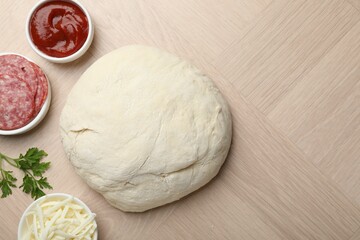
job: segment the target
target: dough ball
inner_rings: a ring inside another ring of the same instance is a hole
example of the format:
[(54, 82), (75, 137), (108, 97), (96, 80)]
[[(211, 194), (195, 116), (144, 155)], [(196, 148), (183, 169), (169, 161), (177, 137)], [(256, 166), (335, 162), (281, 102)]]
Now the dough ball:
[(175, 201), (198, 189), (207, 183), (217, 174), (227, 155), (231, 142), (232, 130), (231, 115), (227, 104), (219, 91), (210, 79), (189, 63), (169, 53), (155, 48), (135, 45), (123, 47), (104, 56), (87, 69), (70, 93), (61, 115), (60, 123), (62, 142), (67, 155), (79, 175), (94, 189), (103, 195), (110, 204), (124, 211), (140, 212)]

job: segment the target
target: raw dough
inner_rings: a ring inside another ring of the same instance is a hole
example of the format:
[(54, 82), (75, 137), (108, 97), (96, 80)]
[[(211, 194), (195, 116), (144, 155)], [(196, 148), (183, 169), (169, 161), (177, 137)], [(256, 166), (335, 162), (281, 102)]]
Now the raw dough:
[(67, 155), (79, 175), (94, 189), (99, 192), (114, 206), (124, 211), (141, 212), (179, 199), (203, 186), (217, 174), (227, 155), (231, 143), (232, 129), (231, 116), (227, 103), (211, 80), (189, 63), (164, 51), (155, 48), (135, 45), (123, 47), (104, 56), (87, 69), (70, 93), (62, 113), (60, 123), (62, 142)]

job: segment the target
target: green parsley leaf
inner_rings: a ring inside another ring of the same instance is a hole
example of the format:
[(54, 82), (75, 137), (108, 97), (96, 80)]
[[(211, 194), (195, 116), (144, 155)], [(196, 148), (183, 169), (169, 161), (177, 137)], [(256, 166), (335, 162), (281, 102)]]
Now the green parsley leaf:
[[(15, 182), (17, 179), (14, 177), (12, 175), (13, 172), (11, 171), (7, 171), (3, 170), (4, 177), (7, 181), (11, 182)], [(15, 185), (11, 183), (11, 186), (15, 186)]]
[(2, 198), (8, 197), (7, 196), (12, 194), (11, 186), (12, 188), (16, 187), (15, 183), (17, 179), (16, 178), (12, 176), (12, 171), (6, 171), (2, 169), (0, 169), (1, 173), (2, 179), (0, 182), (0, 186), (2, 193), (1, 199)]
[(37, 148), (30, 148), (26, 153), (24, 157), (29, 163), (35, 163), (40, 161), (43, 157), (47, 156), (47, 153), (42, 150), (40, 150)]
[(19, 160), (18, 163), (20, 167), (21, 170), (29, 170), (31, 169), (31, 165), (28, 161), (24, 160)]
[(48, 169), (49, 169), (50, 165), (50, 162), (46, 162), (44, 163), (40, 163), (33, 165), (33, 169), (32, 169), (34, 176), (41, 177), (44, 172)]
[(35, 189), (31, 192), (32, 199), (33, 197), (35, 200), (45, 195), (45, 194), (41, 189), (37, 188)]
[(8, 182), (7, 181), (3, 179), (0, 183), (2, 193), (1, 198), (4, 198), (12, 194), (12, 191), (10, 187)]
[(47, 156), (46, 152), (37, 148), (29, 148), (25, 155), (20, 154), (18, 159), (11, 158), (1, 153), (0, 154), (0, 170), (1, 174), (0, 179), (0, 188), (2, 192), (2, 198), (6, 197), (12, 194), (11, 187), (16, 187), (15, 182), (18, 180), (12, 175), (12, 171), (7, 171), (2, 168), (2, 162), (4, 161), (14, 167), (20, 169), (24, 173), (23, 182), (19, 188), (23, 190), (24, 193), (30, 194), (32, 198), (36, 199), (46, 194), (41, 189), (52, 189), (51, 185), (48, 182), (46, 177), (43, 177), (43, 174), (48, 170), (50, 166), (50, 162), (41, 162), (42, 159)]
[(46, 177), (44, 178), (40, 178), (42, 179), (38, 180), (38, 183), (41, 189), (45, 188), (49, 189), (53, 189), (52, 188), (48, 182)]
[(18, 188), (23, 188), (23, 192), (28, 193), (30, 193), (33, 189), (35, 184), (34, 184), (33, 180), (34, 179), (29, 176), (30, 175), (25, 175), (23, 179), (23, 184)]

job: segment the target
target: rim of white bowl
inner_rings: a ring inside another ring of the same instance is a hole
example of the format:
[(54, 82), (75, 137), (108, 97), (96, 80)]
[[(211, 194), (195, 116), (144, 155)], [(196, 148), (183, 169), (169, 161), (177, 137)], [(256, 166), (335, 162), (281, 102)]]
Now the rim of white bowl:
[[(91, 16), (87, 10), (79, 1), (75, 0), (42, 0), (38, 2), (37, 2), (30, 11), (27, 17), (25, 28), (26, 36), (28, 42), (33, 50), (40, 56), (48, 60), (49, 61), (56, 63), (67, 63), (75, 60), (79, 58), (87, 51), (91, 44), (94, 36), (94, 27)], [(35, 10), (37, 10), (40, 6), (46, 2), (50, 2), (52, 1), (58, 1), (69, 2), (74, 4), (78, 6), (85, 14), (88, 20), (89, 27), (87, 39), (86, 40), (82, 47), (77, 51), (71, 55), (64, 57), (59, 58), (50, 56), (44, 53), (40, 50), (37, 47), (32, 40), (30, 36), (30, 21), (33, 14)]]
[[(47, 97), (41, 108), (39, 113), (37, 114), (35, 118), (30, 121), (29, 123), (22, 127), (17, 129), (9, 130), (0, 130), (0, 135), (16, 135), (24, 133), (29, 131), (38, 125), (45, 117), (49, 109), (51, 102), (51, 87), (50, 82), (48, 78), (44, 72), (43, 72), (47, 81), (48, 85), (48, 92)], [(29, 61), (35, 64), (41, 69), (36, 63), (27, 57), (23, 55), (17, 53), (9, 52), (2, 52), (1, 54), (0, 52), (0, 56), (5, 55), (17, 55), (23, 57)]]
[[(34, 206), (45, 198), (62, 198), (66, 199), (67, 198), (72, 197), (76, 203), (82, 206), (89, 214), (93, 213), (90, 209), (83, 201), (76, 197), (72, 195), (64, 193), (52, 193), (43, 196), (34, 201), (26, 208), (21, 217), (19, 222), (18, 229), (18, 240), (23, 240), (21, 239), (25, 222), (25, 219), (26, 215), (32, 208)], [(94, 222), (96, 229), (93, 236), (92, 240), (97, 240), (98, 238), (98, 230), (96, 221), (94, 218)]]

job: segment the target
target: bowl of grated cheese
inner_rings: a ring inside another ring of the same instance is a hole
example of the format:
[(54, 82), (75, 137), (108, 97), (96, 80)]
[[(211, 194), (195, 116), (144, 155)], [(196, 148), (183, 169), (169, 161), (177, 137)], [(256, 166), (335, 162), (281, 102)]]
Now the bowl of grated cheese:
[(18, 229), (18, 240), (48, 240), (57, 239), (96, 240), (98, 239), (97, 226), (95, 219), (95, 214), (91, 212), (87, 205), (77, 198), (71, 195), (62, 193), (54, 193), (43, 196), (32, 203), (25, 211), (21, 217)]

